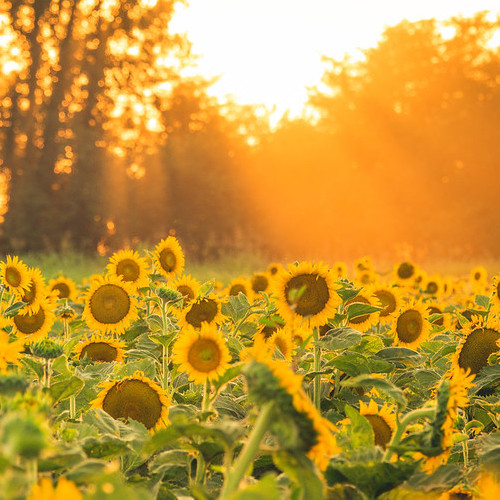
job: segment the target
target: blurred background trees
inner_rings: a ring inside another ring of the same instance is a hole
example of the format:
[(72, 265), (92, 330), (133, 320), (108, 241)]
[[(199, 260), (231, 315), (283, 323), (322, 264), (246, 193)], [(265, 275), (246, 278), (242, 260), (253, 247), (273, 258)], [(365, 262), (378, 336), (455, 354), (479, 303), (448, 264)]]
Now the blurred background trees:
[(193, 258), (215, 258), (227, 251), (258, 248), (276, 257), (353, 257), (365, 254), (413, 252), (413, 258), (431, 252), (445, 256), (485, 255), (498, 249), (500, 213), (495, 204), (500, 178), (498, 174), (500, 51), (491, 40), (500, 26), (483, 13), (471, 18), (452, 19), (444, 25), (435, 21), (403, 22), (386, 30), (378, 46), (367, 51), (361, 61), (325, 59), (324, 81), (311, 91), (307, 120), (284, 118), (273, 131), (261, 110), (217, 102), (206, 93), (210, 82), (185, 70), (193, 64), (188, 38), (168, 32), (176, 1), (166, 0), (22, 0), (3, 3), (0, 9), (0, 197), (1, 247), (4, 252), (72, 249), (98, 251), (156, 241), (175, 233)]

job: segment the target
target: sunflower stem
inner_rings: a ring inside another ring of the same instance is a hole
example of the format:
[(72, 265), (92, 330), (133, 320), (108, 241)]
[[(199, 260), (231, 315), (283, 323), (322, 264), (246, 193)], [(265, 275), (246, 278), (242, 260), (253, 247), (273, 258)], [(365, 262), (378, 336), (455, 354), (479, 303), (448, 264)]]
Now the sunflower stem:
[(196, 475), (195, 479), (197, 484), (202, 485), (204, 484), (205, 478), (205, 474), (206, 464), (202, 453), (200, 452), (197, 457), (196, 474)]
[(463, 440), (465, 441), (462, 441), (463, 455), (464, 468), (468, 466), (468, 449), (467, 440)]
[(71, 395), (69, 399), (69, 407), (70, 419), (73, 420), (75, 419), (76, 415), (76, 399), (74, 395)]
[[(313, 328), (314, 350), (314, 371), (319, 372), (321, 364), (321, 348), (319, 345), (319, 331), (318, 327)], [(320, 411), (320, 407), (321, 401), (320, 402), (321, 393), (321, 375), (318, 373), (314, 377), (314, 389), (313, 398), (315, 407)]]
[(261, 410), (251, 434), (236, 462), (234, 466), (231, 470), (226, 470), (225, 481), (220, 498), (222, 500), (229, 498), (238, 488), (240, 483), (246, 472), (252, 463), (257, 453), (262, 439), (271, 424), (274, 414), (274, 402), (272, 401), (265, 404)]
[(399, 422), (396, 430), (388, 446), (383, 458), (384, 461), (389, 461), (393, 453), (393, 448), (398, 445), (404, 432), (409, 424), (421, 418), (431, 417), (435, 415), (436, 409), (435, 407), (429, 407), (427, 408), (421, 408), (411, 411), (405, 415), (403, 419)]
[(202, 404), (202, 412), (205, 412), (210, 411), (211, 404), (210, 393), (211, 391), (210, 382), (207, 378), (206, 384), (205, 382), (203, 397)]

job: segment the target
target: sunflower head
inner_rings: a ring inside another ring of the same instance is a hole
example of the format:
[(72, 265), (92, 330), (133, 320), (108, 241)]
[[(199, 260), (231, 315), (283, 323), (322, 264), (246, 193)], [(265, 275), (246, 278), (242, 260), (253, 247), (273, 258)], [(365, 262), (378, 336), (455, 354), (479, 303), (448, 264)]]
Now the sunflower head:
[(332, 269), (333, 274), (336, 276), (336, 279), (346, 279), (348, 274), (348, 270), (346, 262), (338, 261), (333, 264)]
[(25, 312), (20, 313), (13, 317), (13, 332), (21, 339), (27, 343), (35, 342), (46, 337), (55, 321), (55, 315), (53, 311), (53, 306), (47, 301), (42, 301), (40, 304), (38, 309), (35, 313)]
[(392, 315), (398, 311), (402, 305), (403, 299), (401, 291), (396, 287), (392, 286), (392, 287), (382, 284), (373, 285), (365, 291), (367, 293), (374, 297), (378, 300), (379, 306), (383, 308), (379, 313), (378, 321), (382, 324), (390, 323), (392, 320)]
[[(350, 318), (348, 324), (352, 327), (362, 332), (366, 332), (370, 327), (378, 322), (379, 315), (379, 311), (375, 311), (373, 312)], [(351, 299), (347, 300), (344, 305), (346, 312), (351, 304), (362, 304), (370, 306), (380, 307), (379, 299), (368, 291), (363, 290)]]
[(395, 337), (395, 340), (397, 344), (412, 348), (417, 346), (428, 337), (430, 330), (430, 325), (428, 321), (428, 311), (421, 301), (411, 301), (402, 307), (397, 313), (393, 315), (393, 326), (391, 331)]
[(154, 256), (157, 270), (167, 279), (174, 276), (181, 274), (184, 268), (185, 260), (183, 251), (177, 239), (174, 236), (170, 236), (165, 239), (162, 239), (159, 244), (155, 247)]
[(8, 363), (19, 365), (20, 364), (19, 359), (23, 350), (24, 346), (24, 342), (21, 340), (17, 340), (13, 342), (9, 342), (9, 336), (5, 331), (0, 330), (0, 372), (6, 372)]
[(107, 271), (109, 275), (120, 278), (125, 282), (132, 284), (137, 288), (146, 287), (149, 283), (149, 268), (146, 259), (140, 257), (137, 251), (129, 250), (120, 250), (112, 255), (109, 263), (107, 266)]
[(421, 284), (421, 288), (424, 294), (429, 295), (435, 297), (439, 297), (443, 294), (444, 286), (442, 278), (438, 275), (435, 274), (430, 276), (426, 276)]
[(133, 376), (125, 378), (120, 381), (115, 381), (102, 384), (102, 389), (93, 402), (91, 409), (100, 408), (117, 420), (121, 418), (126, 421), (130, 418), (142, 423), (150, 431), (165, 427), (168, 423), (168, 409), (171, 404), (170, 398), (163, 389), (140, 372), (135, 372)]
[(254, 273), (251, 279), (251, 287), (254, 293), (258, 295), (261, 292), (266, 292), (270, 285), (270, 279), (267, 273)]
[(33, 313), (37, 311), (41, 302), (47, 297), (47, 291), (45, 281), (39, 269), (34, 268), (30, 268), (28, 272), (29, 282), (27, 288), (17, 293), (18, 299), (26, 303), (26, 305), (23, 309), (23, 312), (28, 312)]
[(101, 335), (94, 335), (89, 338), (87, 338), (82, 341), (73, 348), (76, 358), (80, 360), (86, 357), (94, 362), (123, 362), (123, 358), (125, 354), (124, 348), (125, 346), (124, 342), (120, 341)]
[(53, 293), (59, 299), (68, 299), (72, 301), (77, 301), (78, 292), (76, 284), (73, 280), (63, 276), (59, 276), (58, 278), (52, 279), (49, 281), (48, 288), (49, 293)]
[(396, 265), (393, 272), (395, 281), (400, 284), (412, 284), (416, 277), (418, 272), (418, 268), (416, 264), (410, 261), (405, 261)]
[(242, 293), (248, 298), (249, 302), (253, 301), (254, 294), (250, 280), (243, 277), (239, 277), (231, 280), (228, 285), (223, 291), (223, 295), (230, 296), (236, 296), (240, 293)]
[(12, 292), (20, 292), (28, 288), (29, 284), (29, 278), (28, 267), (16, 256), (12, 257), (11, 255), (7, 256), (5, 261), (0, 262), (0, 281)]
[(137, 310), (137, 300), (133, 295), (135, 289), (133, 286), (123, 281), (119, 278), (107, 275), (94, 280), (87, 294), (83, 313), (83, 317), (91, 330), (96, 330), (103, 333), (123, 333), (130, 323), (136, 319), (138, 315)]
[(288, 328), (281, 328), (276, 331), (267, 341), (268, 343), (280, 352), (280, 353), (286, 360), (291, 361), (293, 353), (293, 346), (292, 331)]
[(274, 263), (269, 264), (269, 265), (267, 269), (267, 273), (272, 277), (278, 274), (283, 268), (281, 264), (272, 262)]
[(311, 327), (319, 326), (327, 322), (328, 318), (334, 316), (336, 309), (341, 302), (340, 298), (336, 292), (337, 286), (332, 275), (329, 271), (328, 267), (321, 264), (313, 264), (306, 261), (297, 265), (288, 266), (288, 271), (282, 273), (277, 277), (275, 285), (275, 294), (277, 298), (277, 305), (280, 315), (288, 322), (307, 320)]
[(498, 344), (500, 340), (500, 330), (495, 320), (490, 320), (485, 322), (481, 320), (477, 320), (466, 325), (463, 330), (463, 337), (456, 350), (452, 360), (452, 366), (456, 369), (461, 369), (475, 376), (488, 364), (488, 359), (491, 354), (498, 352), (500, 348)]
[(364, 416), (369, 422), (373, 430), (374, 435), (375, 445), (381, 446), (385, 450), (390, 441), (396, 428), (396, 419), (394, 406), (385, 404), (382, 407), (378, 408), (377, 404), (371, 398), (367, 406), (364, 402), (360, 401), (360, 414)]
[(193, 301), (185, 308), (177, 313), (181, 324), (187, 326), (191, 326), (197, 329), (201, 328), (202, 324), (205, 323), (212, 325), (218, 324), (222, 321), (223, 317), (221, 310), (222, 303), (214, 293), (200, 297)]
[(229, 350), (223, 337), (217, 330), (216, 326), (203, 323), (199, 330), (192, 327), (184, 327), (173, 347), (173, 362), (180, 365), (179, 369), (187, 373), (190, 379), (198, 384), (202, 384), (209, 380), (213, 380), (219, 378), (229, 366), (231, 358)]
[(200, 282), (189, 275), (185, 275), (178, 278), (172, 285), (173, 288), (184, 297), (184, 303), (188, 303), (194, 300), (198, 296), (198, 292), (200, 287)]

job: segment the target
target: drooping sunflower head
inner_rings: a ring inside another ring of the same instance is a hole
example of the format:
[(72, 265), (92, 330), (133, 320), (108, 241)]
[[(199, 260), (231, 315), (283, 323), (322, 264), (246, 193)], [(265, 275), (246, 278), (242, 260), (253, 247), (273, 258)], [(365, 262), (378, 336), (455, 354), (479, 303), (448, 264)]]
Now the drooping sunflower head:
[(463, 329), (463, 337), (456, 350), (452, 360), (452, 366), (456, 369), (461, 369), (475, 376), (488, 364), (488, 356), (499, 351), (500, 331), (496, 320), (481, 321), (476, 320), (466, 325)]
[[(372, 311), (374, 312), (363, 314), (349, 318), (348, 325), (362, 332), (366, 332), (374, 324), (378, 323), (379, 311)], [(363, 290), (354, 297), (344, 303), (345, 311), (349, 313), (349, 306), (356, 304), (362, 304), (370, 306), (380, 307), (380, 303), (376, 296), (375, 296), (368, 291)]]
[(399, 310), (403, 303), (403, 296), (399, 287), (389, 286), (382, 284), (374, 285), (366, 289), (366, 293), (377, 298), (378, 300), (379, 306), (383, 308), (379, 313), (378, 320), (381, 324), (386, 324), (392, 321), (394, 313)]
[(327, 266), (320, 264), (313, 264), (309, 262), (304, 262), (297, 265), (292, 265), (277, 277), (274, 291), (277, 298), (276, 302), (279, 313), (287, 322), (293, 323), (297, 321), (308, 320), (311, 327), (319, 326), (327, 322), (328, 318), (334, 316), (336, 309), (341, 302), (340, 298), (336, 292), (337, 286)]
[(27, 312), (18, 313), (12, 320), (13, 322), (13, 332), (26, 343), (33, 343), (46, 337), (55, 321), (55, 315), (53, 311), (53, 305), (49, 302), (45, 300), (40, 303), (37, 311), (33, 313)]
[(261, 292), (267, 292), (270, 285), (270, 280), (269, 276), (265, 273), (254, 273), (251, 279), (251, 287), (254, 293), (258, 295)]
[(247, 379), (249, 392), (249, 399), (254, 401), (260, 406), (272, 402), (274, 415), (271, 426), (271, 432), (275, 434), (283, 449), (292, 450), (299, 450), (304, 453), (323, 470), (327, 467), (330, 457), (334, 454), (339, 452), (335, 438), (336, 427), (330, 422), (322, 417), (307, 396), (302, 388), (302, 377), (291, 370), (286, 361), (272, 359), (272, 353), (261, 348), (250, 348), (246, 357), (243, 372)]
[(474, 376), (459, 368), (454, 368), (441, 379), (436, 389), (436, 412), (433, 424), (431, 443), (435, 446), (439, 446), (444, 450), (448, 450), (453, 444), (452, 438), (454, 431), (455, 422), (457, 418), (459, 409), (465, 407), (468, 403), (468, 390), (474, 385), (472, 382)]
[(23, 312), (28, 312), (33, 313), (37, 311), (41, 302), (47, 297), (47, 290), (45, 281), (39, 269), (35, 268), (31, 268), (28, 270), (29, 282), (27, 288), (17, 293), (18, 299), (26, 303), (26, 305), (23, 309)]
[(226, 342), (221, 333), (219, 333), (215, 324), (210, 325), (204, 322), (199, 330), (192, 327), (184, 327), (173, 347), (173, 362), (180, 365), (179, 370), (187, 373), (190, 380), (198, 384), (203, 384), (208, 380), (213, 380), (219, 378), (229, 366), (231, 358)]
[(168, 410), (171, 404), (171, 400), (167, 393), (158, 385), (140, 372), (135, 372), (133, 376), (124, 378), (120, 381), (115, 381), (102, 384), (102, 390), (92, 402), (92, 409), (100, 408), (114, 418), (127, 420), (131, 418), (141, 423), (150, 431), (157, 430), (168, 425)]
[(7, 288), (10, 292), (20, 292), (28, 288), (29, 284), (29, 278), (28, 267), (16, 256), (12, 257), (11, 255), (7, 256), (5, 261), (0, 261), (0, 280)]
[(360, 401), (360, 414), (364, 416), (369, 422), (373, 430), (374, 435), (375, 445), (381, 446), (385, 450), (390, 441), (396, 428), (396, 419), (394, 406), (385, 404), (379, 408), (378, 407), (374, 400), (370, 399), (368, 406), (364, 402)]
[(119, 363), (123, 362), (125, 343), (105, 336), (93, 334), (91, 338), (87, 338), (82, 341), (73, 348), (73, 351), (77, 359), (80, 360), (86, 357), (93, 362), (115, 362)]
[(149, 267), (145, 259), (140, 257), (137, 251), (129, 250), (120, 250), (112, 255), (109, 263), (107, 266), (107, 271), (109, 275), (120, 278), (124, 281), (133, 285), (137, 288), (146, 287), (149, 283)]
[(424, 304), (420, 301), (411, 301), (402, 307), (397, 313), (393, 315), (393, 324), (391, 332), (395, 337), (395, 342), (400, 345), (412, 348), (417, 347), (423, 341), (427, 339), (430, 331), (430, 325), (428, 321), (428, 311)]
[(159, 244), (155, 247), (154, 256), (157, 270), (167, 279), (174, 276), (181, 274), (184, 268), (185, 260), (183, 251), (177, 239), (174, 236), (170, 236), (165, 239), (162, 239)]
[(207, 296), (199, 297), (193, 301), (186, 307), (178, 312), (179, 321), (182, 325), (191, 326), (197, 329), (201, 328), (202, 324), (206, 323), (210, 325), (218, 324), (222, 321), (223, 317), (221, 310), (222, 303), (214, 293)]
[(83, 317), (91, 330), (96, 330), (103, 333), (123, 333), (130, 323), (138, 317), (137, 306), (137, 300), (133, 295), (135, 290), (133, 286), (117, 277), (109, 276), (101, 277), (93, 281), (86, 297)]
[(49, 293), (56, 295), (58, 299), (68, 299), (72, 301), (77, 301), (78, 292), (77, 287), (75, 282), (69, 278), (62, 276), (57, 277), (59, 278), (52, 279), (49, 281), (48, 288)]
[(254, 294), (250, 280), (243, 277), (239, 277), (231, 280), (227, 287), (223, 291), (223, 295), (230, 296), (236, 296), (240, 293), (242, 293), (248, 298), (249, 302), (253, 301)]
[(200, 287), (200, 282), (189, 275), (185, 275), (178, 278), (171, 286), (179, 293), (184, 297), (184, 305), (194, 300), (198, 296), (198, 292)]
[(418, 266), (414, 263), (410, 261), (405, 261), (398, 264), (394, 267), (394, 278), (397, 283), (402, 284), (412, 284), (418, 272)]

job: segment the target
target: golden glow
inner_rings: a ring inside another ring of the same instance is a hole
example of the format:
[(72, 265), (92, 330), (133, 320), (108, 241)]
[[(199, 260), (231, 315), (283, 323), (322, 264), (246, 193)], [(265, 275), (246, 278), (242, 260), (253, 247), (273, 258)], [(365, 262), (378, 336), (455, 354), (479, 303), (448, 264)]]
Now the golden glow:
[(326, 0), (311, 0), (306, 3), (300, 0), (261, 0), (245, 1), (223, 0), (190, 0), (188, 8), (179, 8), (171, 24), (174, 30), (187, 33), (193, 44), (193, 51), (201, 56), (198, 66), (203, 74), (222, 76), (208, 91), (223, 101), (229, 97), (242, 104), (264, 104), (277, 120), (288, 109), (293, 116), (300, 114), (307, 97), (307, 87), (318, 84), (324, 71), (320, 56), (325, 55), (341, 60), (346, 55), (352, 58), (363, 58), (361, 50), (376, 45), (384, 28), (406, 19), (413, 21), (434, 17), (441, 20), (457, 14), (468, 16), (480, 10), (500, 11), (497, 0), (445, 0), (438, 2), (431, 0), (415, 2), (396, 0), (356, 0), (345, 2)]

